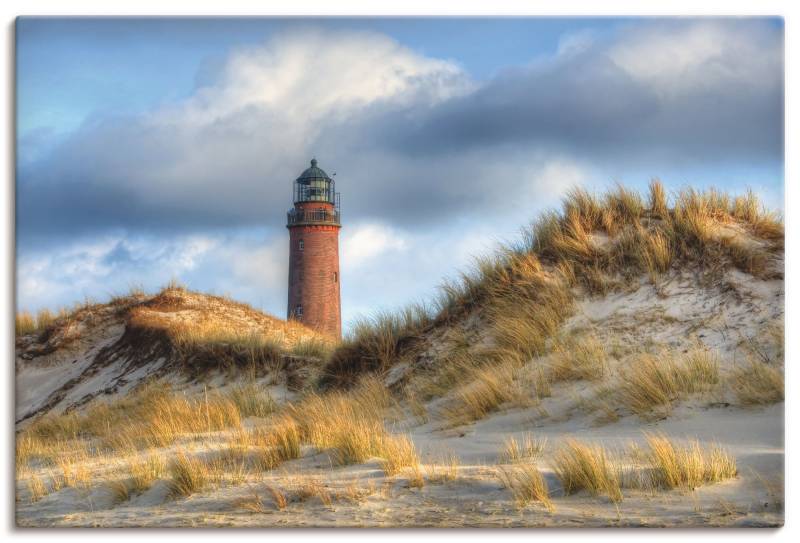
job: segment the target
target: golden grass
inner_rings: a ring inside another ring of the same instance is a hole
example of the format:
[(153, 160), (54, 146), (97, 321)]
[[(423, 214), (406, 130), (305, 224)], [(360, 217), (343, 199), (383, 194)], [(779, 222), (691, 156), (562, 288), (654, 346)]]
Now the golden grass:
[(396, 405), (388, 391), (378, 379), (367, 378), (349, 392), (333, 392), (325, 394), (310, 394), (301, 403), (289, 407), (288, 414), (296, 422), (300, 439), (320, 450), (329, 450), (332, 458), (337, 464), (361, 463), (373, 457), (378, 457), (385, 472), (391, 475), (406, 467), (418, 465), (418, 457), (413, 444), (407, 436), (392, 434), (386, 430), (383, 420), (386, 410)]
[(178, 451), (169, 465), (168, 470), (170, 477), (169, 483), (170, 495), (173, 497), (185, 497), (203, 490), (209, 486), (211, 476), (208, 464), (199, 458), (195, 456), (190, 455), (183, 451)]
[(29, 500), (31, 503), (39, 501), (49, 493), (46, 484), (39, 475), (31, 475), (27, 481), (27, 487), (29, 495)]
[(602, 379), (607, 370), (607, 355), (603, 344), (594, 336), (573, 338), (565, 343), (556, 347), (552, 356), (551, 374), (553, 381), (596, 380)]
[(453, 453), (448, 453), (439, 458), (435, 459), (433, 463), (426, 466), (425, 470), (428, 480), (433, 484), (440, 484), (454, 481), (458, 478), (458, 474), (460, 463), (459, 457)]
[(287, 507), (288, 503), (287, 497), (285, 493), (280, 489), (276, 487), (272, 486), (267, 486), (266, 488), (277, 510), (282, 511)]
[(265, 418), (274, 412), (277, 408), (277, 404), (268, 392), (254, 383), (249, 383), (232, 386), (224, 395), (235, 404), (239, 411), (241, 417), (256, 417)]
[(299, 339), (291, 348), (290, 351), (293, 355), (304, 358), (328, 359), (335, 346), (332, 341), (317, 337), (308, 337)]
[(648, 449), (644, 453), (655, 469), (653, 482), (657, 485), (666, 488), (674, 488), (678, 487), (693, 488), (701, 485), (719, 482), (736, 476), (737, 471), (735, 458), (726, 451), (718, 446), (703, 447), (697, 440), (692, 441), (687, 445), (679, 445), (664, 435), (654, 434), (645, 435)]
[(407, 435), (394, 435), (384, 434), (380, 444), (380, 448), (377, 452), (382, 458), (381, 463), (381, 467), (386, 474), (391, 476), (406, 468), (419, 471), (419, 458), (413, 442)]
[(35, 421), (18, 436), (24, 445), (20, 454), (30, 455), (30, 447), (36, 444), (26, 440), (37, 439), (41, 449), (43, 442), (75, 441), (81, 438), (100, 438), (100, 442), (111, 449), (125, 451), (132, 448), (146, 448), (168, 446), (185, 436), (212, 432), (240, 426), (242, 416), (235, 402), (224, 395), (209, 392), (196, 397), (170, 392), (168, 388), (157, 384), (147, 386), (113, 403), (96, 403), (82, 413), (72, 412), (59, 415), (48, 415)]
[(91, 480), (91, 474), (88, 468), (88, 457), (85, 451), (78, 452), (80, 453), (65, 454), (55, 459), (54, 462), (55, 473), (51, 474), (58, 488), (73, 487), (87, 488), (90, 484)]
[(497, 476), (505, 488), (510, 490), (518, 506), (523, 507), (533, 502), (540, 503), (549, 511), (555, 511), (553, 503), (550, 498), (548, 486), (538, 467), (531, 463), (525, 463), (512, 466), (502, 466), (496, 470)]
[(294, 419), (284, 416), (277, 420), (276, 422), (270, 429), (266, 443), (267, 448), (272, 452), (277, 463), (299, 458), (301, 457), (301, 446), (300, 431), (298, 426)]
[(500, 461), (504, 463), (514, 463), (526, 460), (536, 460), (540, 458), (546, 446), (547, 442), (546, 438), (536, 439), (530, 433), (526, 433), (521, 442), (518, 442), (512, 435), (504, 441), (503, 449), (500, 455)]
[(639, 261), (642, 268), (646, 271), (652, 282), (656, 282), (659, 277), (670, 269), (674, 255), (669, 236), (663, 232), (658, 230), (651, 232), (646, 231), (640, 228), (638, 232), (640, 239), (637, 243), (635, 254)]
[(349, 335), (332, 353), (322, 380), (323, 385), (332, 384), (350, 386), (363, 374), (383, 371), (389, 367), (399, 353), (399, 344), (421, 333), (431, 322), (430, 311), (420, 304), (413, 304), (396, 313), (380, 312), (369, 318), (363, 318), (357, 321)]
[(23, 311), (16, 314), (15, 319), (15, 332), (16, 336), (23, 336), (35, 332), (37, 329), (36, 322), (32, 314), (26, 311)]
[(128, 501), (132, 495), (129, 480), (125, 479), (120, 479), (116, 480), (110, 480), (105, 483), (105, 487), (110, 495), (114, 505)]
[(55, 312), (45, 308), (38, 311), (35, 317), (28, 311), (24, 311), (18, 312), (15, 316), (15, 335), (20, 336), (42, 331), (49, 327), (60, 318), (67, 316), (70, 313), (65, 309)]
[(164, 457), (157, 453), (153, 452), (143, 459), (134, 461), (129, 465), (131, 490), (136, 493), (141, 493), (146, 491), (152, 486), (154, 482), (164, 477), (167, 472), (167, 466)]
[(414, 465), (409, 468), (408, 486), (410, 488), (423, 488), (425, 485), (425, 478), (422, 470), (419, 464)]
[(662, 182), (654, 178), (649, 185), (649, 198), (648, 203), (649, 209), (652, 215), (660, 219), (669, 220), (670, 216), (669, 212), (667, 195)]
[(738, 367), (733, 371), (729, 379), (730, 386), (733, 390), (738, 402), (742, 405), (750, 406), (757, 405), (766, 405), (783, 401), (785, 387), (783, 371), (766, 363), (751, 358), (745, 364)]
[(623, 498), (620, 481), (620, 473), (611, 460), (609, 452), (601, 446), (588, 444), (569, 438), (554, 454), (552, 461), (555, 472), (562, 485), (566, 494), (571, 494), (585, 489), (593, 495), (606, 495), (614, 502), (619, 502)]
[(626, 188), (622, 185), (618, 184), (615, 189), (606, 194), (606, 207), (614, 211), (617, 217), (622, 221), (628, 223), (636, 223), (642, 215), (645, 207), (641, 197), (637, 192)]
[(474, 371), (472, 381), (458, 389), (443, 410), (443, 414), (452, 425), (458, 425), (481, 419), (513, 398), (514, 379), (513, 366), (509, 362), (495, 366), (483, 368)]
[(714, 353), (697, 347), (680, 359), (675, 359), (671, 353), (663, 353), (657, 356), (649, 353), (644, 353), (635, 358), (623, 374), (618, 391), (618, 396), (622, 403), (632, 411), (642, 417), (647, 419), (664, 417), (671, 411), (674, 403), (693, 393), (708, 391), (719, 382), (718, 356)]
[(304, 502), (315, 497), (324, 505), (329, 507), (333, 504), (334, 497), (328, 488), (322, 482), (315, 478), (311, 478), (295, 482), (292, 486), (292, 501)]
[(145, 444), (162, 446), (174, 444), (181, 435), (207, 433), (241, 425), (241, 415), (234, 402), (224, 397), (206, 394), (199, 398), (189, 398), (179, 395), (156, 398), (148, 410), (148, 415), (142, 425), (132, 424), (128, 429), (135, 434), (139, 432), (138, 438)]

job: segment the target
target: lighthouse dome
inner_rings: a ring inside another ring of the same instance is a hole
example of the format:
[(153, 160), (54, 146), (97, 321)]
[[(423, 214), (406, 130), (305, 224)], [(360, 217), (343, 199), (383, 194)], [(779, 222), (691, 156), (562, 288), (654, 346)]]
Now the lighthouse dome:
[(331, 181), (331, 179), (326, 172), (317, 166), (317, 161), (315, 158), (311, 160), (311, 166), (304, 171), (296, 180), (304, 184), (309, 184), (311, 180), (320, 179), (324, 180)]

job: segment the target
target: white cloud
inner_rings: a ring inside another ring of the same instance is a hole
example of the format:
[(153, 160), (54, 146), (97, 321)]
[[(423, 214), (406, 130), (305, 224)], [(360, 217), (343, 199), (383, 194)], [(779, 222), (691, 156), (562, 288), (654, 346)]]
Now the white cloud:
[(289, 250), (288, 235), (280, 236), (280, 235), (270, 240), (254, 240), (247, 243), (235, 241), (227, 246), (220, 257), (225, 260), (230, 261), (234, 279), (250, 287), (265, 289), (272, 289), (285, 290), (288, 273), (288, 254)]
[[(470, 88), (468, 80), (460, 68), (451, 62), (421, 56), (384, 35), (365, 32), (333, 32), (311, 27), (279, 34), (264, 45), (235, 51), (228, 60), (217, 83), (201, 90), (175, 113), (180, 122), (210, 123), (254, 105), (272, 110), (285, 117), (289, 124), (304, 128), (314, 128), (309, 124), (333, 116), (343, 117), (376, 101), (392, 101), (406, 105), (423, 93), (433, 104)], [(167, 122), (176, 117), (167, 115)]]
[(180, 278), (196, 269), (207, 256), (218, 247), (219, 239), (213, 236), (191, 235), (167, 239), (147, 237), (129, 237), (123, 234), (105, 236), (96, 240), (81, 240), (43, 252), (21, 255), (17, 262), (18, 270), (17, 292), (19, 304), (22, 309), (36, 310), (43, 307), (56, 308), (86, 298), (104, 300), (110, 295), (122, 292), (131, 286), (142, 286), (151, 290), (157, 288), (173, 278)]
[(632, 27), (608, 52), (609, 57), (635, 79), (645, 84), (654, 92), (666, 98), (713, 89), (718, 90), (725, 85), (750, 87), (781, 83), (783, 70), (782, 51), (783, 45), (780, 34), (764, 25), (754, 24), (750, 21), (711, 20), (682, 24), (652, 24), (643, 28)]
[(340, 256), (343, 270), (355, 270), (371, 260), (390, 252), (402, 252), (408, 250), (408, 245), (405, 234), (398, 230), (381, 223), (366, 223), (362, 224), (349, 226), (342, 234)]

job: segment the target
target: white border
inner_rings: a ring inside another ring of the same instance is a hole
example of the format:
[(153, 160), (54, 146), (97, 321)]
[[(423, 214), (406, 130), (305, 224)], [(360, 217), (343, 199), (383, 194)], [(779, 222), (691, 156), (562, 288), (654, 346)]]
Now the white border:
[[(550, 16), (647, 15), (781, 15), (785, 17), (786, 45), (786, 184), (785, 203), (787, 232), (786, 287), (787, 331), (787, 424), (796, 420), (797, 402), (791, 397), (796, 382), (793, 364), (798, 348), (800, 324), (796, 316), (798, 297), (794, 288), (799, 220), (794, 220), (791, 213), (797, 207), (797, 189), (793, 186), (796, 158), (791, 152), (798, 144), (793, 129), (797, 127), (797, 107), (793, 107), (797, 96), (798, 48), (796, 7), (800, 2), (777, 0), (756, 1), (734, 0), (712, 2), (695, 0), (650, 1), (622, 0), (589, 1), (565, 0), (550, 3), (516, 0), (405, 0), (370, 1), (366, 0), (299, 0), (276, 2), (196, 0), (184, 3), (172, 0), (125, 0), (106, 2), (100, 0), (36, 1), (7, 0), (1, 4), (5, 34), (5, 54), (0, 57), (5, 83), (1, 88), (6, 123), (2, 135), (6, 181), (2, 195), (3, 219), (0, 223), (0, 241), (5, 259), (3, 288), (0, 293), (5, 310), (1, 315), (0, 339), (8, 366), (13, 364), (13, 263), (14, 253), (13, 226), (13, 142), (14, 138), (13, 67), (13, 19), (19, 15), (138, 15), (142, 16), (325, 15), (466, 15), (499, 16), (530, 15)], [(5, 382), (4, 414), (0, 418), (5, 439), (2, 454), (5, 477), (0, 477), (3, 482), (3, 529), (5, 536), (30, 540), (126, 539), (144, 537), (155, 541), (179, 538), (206, 539), (229, 537), (240, 539), (342, 540), (355, 539), (469, 539), (482, 540), (488, 537), (546, 540), (575, 540), (589, 537), (600, 540), (653, 538), (657, 539), (706, 540), (765, 538), (784, 541), (800, 539), (797, 500), (792, 491), (798, 487), (798, 470), (791, 468), (797, 438), (787, 425), (786, 527), (779, 530), (504, 530), (449, 530), (445, 531), (375, 530), (244, 530), (222, 533), (216, 530), (18, 530), (13, 528), (13, 411), (11, 403), (12, 383)], [(11, 373), (5, 370), (2, 376), (7, 382)]]

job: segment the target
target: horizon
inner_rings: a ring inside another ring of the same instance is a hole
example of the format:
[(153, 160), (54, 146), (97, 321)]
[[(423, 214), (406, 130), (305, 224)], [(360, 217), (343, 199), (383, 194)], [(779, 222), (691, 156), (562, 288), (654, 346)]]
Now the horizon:
[(469, 267), (471, 259), (510, 239), (543, 210), (557, 206), (565, 191), (576, 184), (598, 193), (618, 182), (641, 191), (652, 178), (660, 178), (671, 193), (685, 186), (739, 193), (750, 186), (767, 206), (782, 213), (784, 178), (783, 103), (784, 27), (777, 18), (628, 18), (400, 19), (143, 19), (19, 18), (17, 24), (17, 310), (57, 309), (88, 297), (99, 301), (137, 285), (151, 292), (175, 278), (194, 290), (227, 295), (284, 319), (288, 268), (288, 235), (283, 223), (291, 201), (291, 183), (314, 156), (335, 179), (342, 196), (342, 323), (347, 331), (357, 317), (432, 298), (438, 285)]

